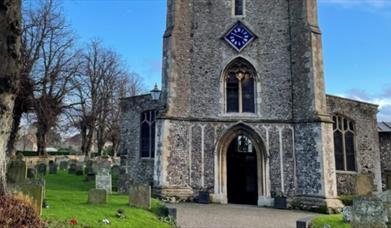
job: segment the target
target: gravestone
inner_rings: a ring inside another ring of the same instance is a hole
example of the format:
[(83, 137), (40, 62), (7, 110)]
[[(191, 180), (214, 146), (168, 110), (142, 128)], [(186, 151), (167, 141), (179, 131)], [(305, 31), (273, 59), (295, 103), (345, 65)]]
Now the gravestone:
[(47, 173), (47, 167), (45, 163), (39, 163), (37, 166), (37, 171), (38, 175), (43, 176), (45, 176)]
[(119, 176), (121, 172), (121, 170), (120, 166), (116, 165), (115, 165), (111, 168), (111, 172), (112, 176)]
[(97, 167), (96, 184), (96, 189), (105, 189), (107, 193), (112, 193), (112, 179), (110, 173), (110, 165), (111, 167), (110, 161), (109, 161), (106, 159), (100, 159), (97, 163)]
[(68, 168), (68, 161), (61, 161), (59, 167), (60, 170), (67, 170)]
[(127, 164), (127, 156), (122, 155), (120, 158), (120, 166), (126, 166)]
[(380, 193), (378, 196), (382, 201), (386, 210), (388, 219), (388, 228), (391, 228), (391, 190), (387, 190), (387, 191)]
[(76, 164), (75, 163), (71, 163), (69, 167), (68, 172), (70, 174), (76, 174)]
[(365, 196), (370, 195), (375, 188), (374, 187), (373, 181), (373, 177), (369, 175), (357, 175), (356, 180), (356, 187), (355, 185), (356, 194), (360, 196)]
[(77, 165), (76, 163), (75, 171), (76, 175), (80, 176), (84, 175), (83, 164), (78, 163)]
[(345, 208), (344, 206), (342, 213), (343, 217), (343, 221), (346, 223), (350, 223), (352, 219), (352, 207), (350, 206), (346, 206)]
[(31, 167), (27, 169), (27, 178), (32, 179), (34, 179), (36, 177), (36, 173), (37, 173), (36, 169), (32, 167)]
[(96, 180), (95, 179), (95, 174), (93, 166), (94, 166), (94, 162), (92, 160), (88, 160), (86, 163), (85, 172), (87, 182), (88, 181)]
[(151, 186), (147, 185), (143, 185), (142, 184), (138, 185), (131, 185), (129, 188), (129, 205), (132, 206), (139, 208), (148, 209), (150, 209), (151, 205)]
[(19, 153), (16, 159), (17, 160), (14, 160), (10, 161), (8, 166), (7, 173), (7, 180), (9, 183), (18, 184), (23, 182), (24, 181), (25, 181), (27, 174), (27, 167), (26, 163), (23, 159), (23, 155), (19, 155)]
[(357, 228), (387, 228), (386, 224), (388, 220), (386, 211), (384, 206), (382, 200), (377, 197), (373, 196), (358, 197), (353, 200), (352, 213), (352, 227)]
[(121, 174), (118, 179), (118, 181), (117, 192), (123, 194), (127, 194), (129, 193), (130, 179), (130, 175), (128, 174)]
[(88, 203), (91, 204), (106, 204), (107, 202), (107, 194), (106, 190), (102, 189), (92, 189), (89, 191), (88, 198)]
[(49, 162), (49, 174), (57, 174), (57, 164), (54, 162)]
[(30, 196), (32, 199), (33, 206), (39, 215), (41, 215), (43, 200), (44, 198), (45, 184), (44, 180), (28, 180), (20, 185), (20, 191), (24, 193), (26, 195)]

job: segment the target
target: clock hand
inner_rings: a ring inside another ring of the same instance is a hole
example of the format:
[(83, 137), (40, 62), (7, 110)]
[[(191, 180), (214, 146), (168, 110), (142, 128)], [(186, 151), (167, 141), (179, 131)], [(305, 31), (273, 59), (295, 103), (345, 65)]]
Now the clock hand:
[(241, 39), (245, 39), (244, 38), (240, 36), (233, 33), (231, 34)]

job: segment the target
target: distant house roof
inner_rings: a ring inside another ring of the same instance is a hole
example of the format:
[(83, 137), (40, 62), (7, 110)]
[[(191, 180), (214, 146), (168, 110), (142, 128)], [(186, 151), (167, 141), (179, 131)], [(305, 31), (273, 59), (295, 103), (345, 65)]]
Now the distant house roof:
[(383, 133), (387, 132), (391, 133), (391, 122), (380, 122), (377, 124), (378, 132), (383, 132)]

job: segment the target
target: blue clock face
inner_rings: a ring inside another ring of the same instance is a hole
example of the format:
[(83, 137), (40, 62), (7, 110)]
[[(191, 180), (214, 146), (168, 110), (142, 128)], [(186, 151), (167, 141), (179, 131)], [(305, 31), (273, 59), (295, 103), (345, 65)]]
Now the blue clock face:
[(245, 27), (242, 23), (238, 22), (224, 37), (226, 41), (238, 51), (240, 51), (252, 41), (255, 37), (250, 30)]

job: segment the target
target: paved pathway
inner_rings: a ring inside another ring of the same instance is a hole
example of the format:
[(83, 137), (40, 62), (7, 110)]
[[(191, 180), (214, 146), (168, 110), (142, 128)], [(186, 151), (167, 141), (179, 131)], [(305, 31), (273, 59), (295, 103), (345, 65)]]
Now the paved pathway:
[(212, 204), (206, 205), (185, 203), (187, 204), (172, 204), (167, 206), (177, 208), (177, 224), (182, 228), (296, 228), (296, 220), (302, 218), (317, 215), (313, 213), (300, 211), (282, 210), (264, 208), (260, 208), (255, 206), (241, 205), (224, 205)]

